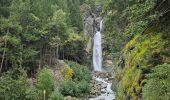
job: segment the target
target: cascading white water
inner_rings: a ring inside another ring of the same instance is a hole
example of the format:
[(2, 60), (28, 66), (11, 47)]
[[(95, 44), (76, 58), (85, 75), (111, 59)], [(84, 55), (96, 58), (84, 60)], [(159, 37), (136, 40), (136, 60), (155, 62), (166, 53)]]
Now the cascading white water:
[(97, 31), (95, 35), (94, 36), (93, 54), (93, 63), (94, 71), (98, 71), (96, 72), (94, 72), (93, 77), (93, 81), (94, 79), (97, 83), (94, 83), (98, 86), (98, 83), (102, 84), (101, 83), (107, 85), (107, 87), (103, 88), (102, 87), (102, 86), (103, 85), (99, 86), (101, 89), (97, 90), (101, 92), (102, 93), (93, 98), (89, 98), (88, 100), (115, 100), (115, 95), (114, 91), (111, 90), (112, 81), (109, 81), (108, 78), (104, 78), (100, 76), (102, 74), (98, 74), (96, 77), (95, 73), (102, 73), (105, 71), (102, 68), (102, 34), (101, 36), (103, 21), (101, 21), (100, 24), (100, 31)]
[(103, 21), (101, 19), (100, 26), (100, 31), (97, 31), (95, 35), (94, 34), (94, 38), (93, 53), (93, 63), (94, 71), (102, 71), (102, 40), (101, 42), (102, 38), (101, 34), (102, 26)]

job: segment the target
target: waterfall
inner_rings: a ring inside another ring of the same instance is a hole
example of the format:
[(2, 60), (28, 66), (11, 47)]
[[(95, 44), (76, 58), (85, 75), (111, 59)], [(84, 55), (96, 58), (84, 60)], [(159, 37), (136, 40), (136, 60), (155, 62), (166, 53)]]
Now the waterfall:
[(100, 24), (100, 31), (97, 31), (95, 35), (94, 34), (94, 38), (93, 53), (93, 63), (94, 71), (102, 71), (102, 43), (101, 39), (102, 41), (101, 37), (102, 38), (101, 34), (102, 28), (102, 22), (103, 22), (101, 19)]

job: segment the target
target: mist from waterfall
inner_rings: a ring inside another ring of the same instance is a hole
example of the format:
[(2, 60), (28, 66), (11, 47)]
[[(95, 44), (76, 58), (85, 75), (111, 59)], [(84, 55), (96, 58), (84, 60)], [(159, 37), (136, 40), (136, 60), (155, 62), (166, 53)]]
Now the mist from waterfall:
[(93, 63), (94, 71), (102, 71), (102, 38), (101, 34), (103, 21), (101, 19), (100, 24), (100, 31), (97, 31), (95, 35), (94, 34), (94, 38), (93, 53)]

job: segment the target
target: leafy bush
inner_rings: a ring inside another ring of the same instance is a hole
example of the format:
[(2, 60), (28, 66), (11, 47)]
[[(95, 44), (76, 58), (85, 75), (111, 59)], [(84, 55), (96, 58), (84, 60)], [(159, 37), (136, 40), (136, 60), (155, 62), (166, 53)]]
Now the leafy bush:
[(52, 93), (50, 96), (49, 100), (64, 100), (64, 97), (57, 89), (53, 92)]
[(69, 67), (67, 67), (62, 70), (62, 74), (65, 80), (72, 78), (73, 74), (74, 74), (73, 70)]
[(143, 99), (146, 100), (170, 100), (170, 64), (162, 64), (164, 65), (160, 65), (156, 66), (153, 70), (153, 73), (149, 74), (148, 77), (147, 83), (144, 88), (143, 95)]
[(79, 64), (75, 62), (69, 61), (67, 61), (67, 62), (71, 69), (72, 68), (74, 72), (74, 74), (73, 79), (79, 81), (83, 80), (83, 79), (89, 82), (91, 79), (92, 78), (91, 73), (87, 66), (84, 66)]
[(71, 79), (63, 81), (60, 86), (59, 90), (63, 95), (67, 96), (71, 96), (82, 97), (89, 93), (90, 92), (89, 81), (90, 81), (92, 77), (91, 76), (90, 70), (85, 66), (79, 64), (75, 62), (67, 61), (68, 64), (73, 71), (74, 73), (73, 77)]
[(78, 96), (77, 93), (78, 91), (77, 84), (71, 80), (66, 80), (62, 82), (59, 88), (59, 90), (63, 95), (68, 96)]
[(45, 67), (39, 71), (37, 79), (37, 85), (36, 83), (37, 88), (40, 92), (41, 95), (43, 95), (43, 92), (45, 89), (46, 93), (47, 96), (52, 93), (52, 92), (54, 88), (54, 77), (51, 69), (49, 69), (46, 67)]
[(36, 92), (31, 88), (31, 84), (29, 83), (27, 79), (27, 75), (25, 71), (24, 70), (20, 68), (16, 68), (16, 69), (11, 70), (4, 74), (0, 77), (0, 100), (12, 100), (10, 99), (17, 100), (34, 100), (38, 97)]
[(78, 95), (82, 95), (82, 93), (89, 93), (90, 91), (89, 83), (87, 81), (83, 80), (82, 80), (78, 83), (77, 88), (78, 86), (78, 91), (80, 94)]

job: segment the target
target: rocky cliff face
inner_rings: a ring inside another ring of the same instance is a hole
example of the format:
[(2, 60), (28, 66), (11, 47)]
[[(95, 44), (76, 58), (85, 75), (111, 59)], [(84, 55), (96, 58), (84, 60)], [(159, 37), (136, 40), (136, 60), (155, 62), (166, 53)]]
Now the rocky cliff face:
[(94, 23), (95, 21), (93, 16), (91, 15), (90, 15), (84, 18), (84, 35), (86, 38), (87, 42), (85, 48), (85, 50), (87, 54), (91, 54), (92, 46), (92, 42), (94, 31)]
[(81, 8), (82, 18), (83, 16), (82, 20), (83, 18), (83, 27), (84, 31), (83, 31), (85, 39), (86, 39), (85, 50), (84, 48), (85, 52), (85, 61), (86, 59), (87, 63), (90, 63), (92, 60), (91, 61), (92, 57), (93, 37), (96, 32), (100, 30), (100, 22), (102, 19), (102, 17), (97, 17), (96, 13), (92, 13), (92, 11), (90, 7), (88, 5), (84, 4), (79, 8)]
[[(168, 16), (164, 16), (164, 19), (160, 20), (160, 23), (151, 27), (147, 27), (149, 28), (142, 33), (144, 34), (136, 34), (134, 38), (126, 44), (126, 45), (122, 51), (122, 53), (119, 61), (117, 67), (122, 68), (122, 70), (118, 75), (117, 79), (119, 83), (117, 91), (117, 100), (140, 100), (142, 97), (142, 92), (146, 82), (146, 77), (148, 73), (151, 73), (151, 69), (156, 66), (165, 63), (170, 63), (170, 58), (169, 54), (170, 48), (169, 42), (170, 44), (170, 31), (169, 33), (170, 26), (169, 28), (170, 23), (169, 14)], [(164, 21), (166, 18), (166, 22)]]

